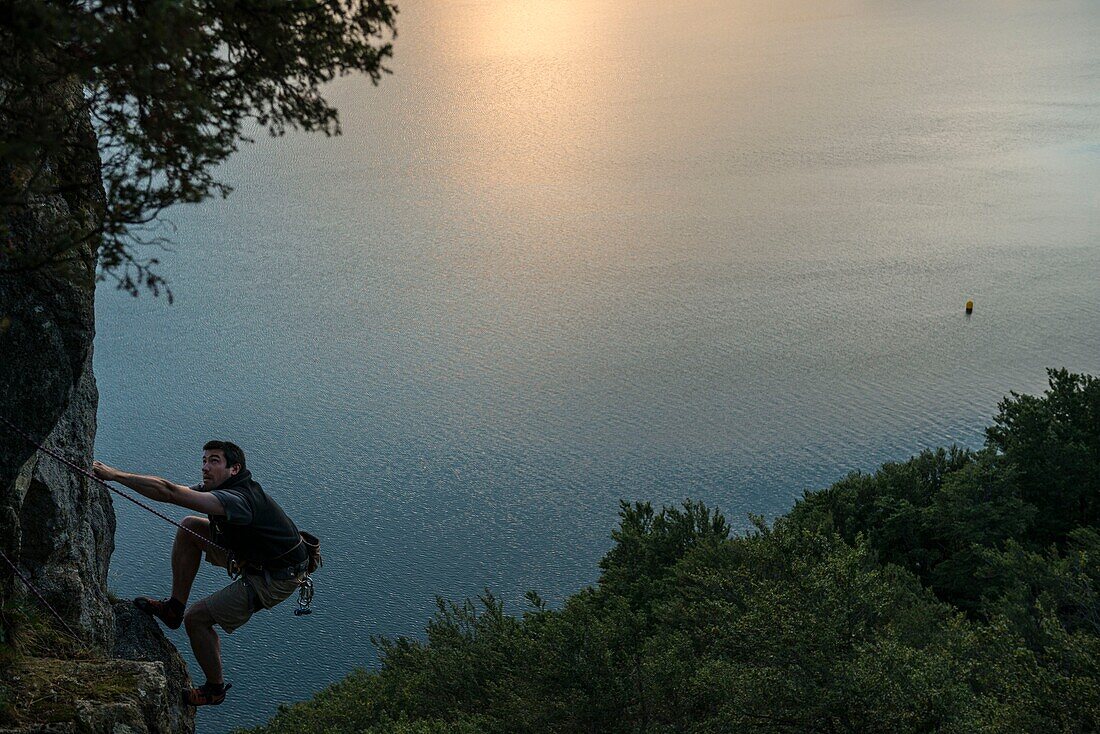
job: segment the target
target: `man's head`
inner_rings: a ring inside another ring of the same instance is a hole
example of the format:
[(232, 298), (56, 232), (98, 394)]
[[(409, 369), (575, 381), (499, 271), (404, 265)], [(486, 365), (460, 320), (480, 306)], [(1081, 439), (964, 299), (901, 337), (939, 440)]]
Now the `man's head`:
[(204, 489), (211, 490), (246, 468), (244, 451), (232, 442), (214, 440), (206, 443), (203, 448), (202, 472)]

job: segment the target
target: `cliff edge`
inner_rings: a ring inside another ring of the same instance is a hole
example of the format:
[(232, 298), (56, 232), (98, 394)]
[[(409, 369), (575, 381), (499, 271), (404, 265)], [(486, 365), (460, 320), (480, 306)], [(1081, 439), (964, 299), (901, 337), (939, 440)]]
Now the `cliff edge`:
[[(108, 491), (38, 451), (26, 440), (0, 424), (0, 551), (21, 571), (80, 636), (85, 650), (79, 657), (51, 657), (49, 650), (21, 651), (4, 624), (8, 610), (41, 606), (6, 564), (0, 561), (0, 662), (0, 731), (194, 732), (193, 713), (180, 705), (180, 690), (189, 683), (183, 661), (152, 620), (133, 613), (129, 604), (112, 604), (108, 596), (107, 577), (116, 523)], [(0, 207), (5, 242), (0, 245), (0, 414), (35, 439), (78, 465), (91, 466), (98, 397), (92, 367), (96, 254), (105, 199), (95, 136), (85, 113), (79, 85), (62, 79), (48, 94), (27, 100), (18, 120), (0, 120), (0, 124), (19, 125), (23, 118), (62, 116), (70, 120), (63, 145), (43, 155), (33, 170), (0, 165), (0, 190), (27, 190), (33, 181), (35, 191), (22, 203)]]

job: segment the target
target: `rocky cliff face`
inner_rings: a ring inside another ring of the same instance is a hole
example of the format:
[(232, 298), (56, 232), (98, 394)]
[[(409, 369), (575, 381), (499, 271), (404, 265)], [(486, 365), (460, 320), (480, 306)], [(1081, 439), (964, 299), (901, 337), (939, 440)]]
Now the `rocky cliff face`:
[[(109, 492), (25, 443), (19, 457), (29, 448), (31, 452), (7, 492), (8, 517), (14, 520), (8, 538), (18, 544), (11, 548), (25, 573), (51, 604), (77, 627), (87, 632), (91, 640), (100, 647), (109, 647), (113, 636), (114, 620), (106, 593), (108, 563), (113, 549), (114, 515)], [(84, 369), (73, 388), (68, 404), (47, 436), (44, 445), (80, 466), (90, 466), (94, 438), (97, 397), (89, 347)]]
[[(104, 202), (95, 137), (83, 108), (80, 86), (64, 81), (29, 98), (19, 118), (64, 119), (62, 143), (29, 166), (0, 165), (0, 229), (6, 242), (0, 242), (0, 414), (42, 443), (80, 466), (91, 466), (98, 395), (92, 370), (96, 246)], [(24, 722), (27, 732), (47, 723), (52, 731), (111, 731), (192, 732), (194, 715), (180, 709), (178, 692), (188, 682), (185, 664), (152, 621), (109, 602), (106, 583), (115, 527), (111, 497), (105, 489), (59, 464), (0, 423), (0, 551), (26, 575), (94, 651), (87, 660), (26, 659), (27, 675), (46, 690), (43, 700), (57, 701), (44, 722)], [(0, 602), (27, 593), (6, 564), (0, 561)], [(63, 682), (90, 678), (117, 682), (92, 692)], [(10, 130), (19, 120), (0, 119)]]

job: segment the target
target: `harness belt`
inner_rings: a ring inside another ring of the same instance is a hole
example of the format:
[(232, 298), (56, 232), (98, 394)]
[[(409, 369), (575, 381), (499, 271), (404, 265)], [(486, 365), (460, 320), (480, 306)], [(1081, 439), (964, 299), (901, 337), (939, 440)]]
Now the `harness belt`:
[(228, 569), (230, 576), (234, 578), (242, 574), (262, 576), (268, 580), (283, 581), (305, 575), (308, 571), (308, 559), (297, 564), (274, 569), (268, 569), (256, 564), (233, 562)]
[(309, 560), (308, 550), (305, 549), (304, 540), (299, 533), (298, 543), (286, 551), (272, 558), (266, 560), (258, 565), (266, 571), (276, 572), (287, 568), (286, 562), (279, 562), (297, 551), (299, 552), (295, 555), (302, 556), (302, 560), (297, 562), (292, 562), (292, 566), (297, 566), (307, 564)]
[(282, 569), (273, 571), (261, 571), (262, 574), (266, 575), (269, 580), (282, 581), (298, 577), (305, 574), (308, 569), (308, 560), (292, 566), (286, 567)]
[[(237, 558), (235, 553), (229, 551), (229, 562), (227, 566), (230, 577), (234, 578), (241, 573), (245, 573), (264, 576), (271, 580), (284, 580), (295, 577), (308, 571), (309, 557), (308, 551), (305, 547), (304, 541), (300, 536), (297, 544), (275, 557), (258, 562), (252, 561), (244, 561)], [(297, 551), (297, 556), (304, 556), (300, 561), (288, 563), (281, 561)], [(220, 540), (221, 532), (216, 529), (214, 535)]]

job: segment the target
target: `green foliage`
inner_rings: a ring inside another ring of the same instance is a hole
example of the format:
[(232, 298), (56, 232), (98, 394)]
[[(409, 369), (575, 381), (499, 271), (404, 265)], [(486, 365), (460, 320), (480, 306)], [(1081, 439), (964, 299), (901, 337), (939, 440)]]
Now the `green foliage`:
[(1029, 533), (1030, 538), (1039, 543), (1062, 543), (1073, 528), (1100, 525), (1100, 381), (1091, 376), (1073, 374), (1063, 370), (1049, 370), (1049, 389), (1040, 397), (1013, 393), (1000, 404), (1000, 412), (987, 432), (989, 445), (1004, 455), (1015, 477), (1022, 500), (1036, 508), (1037, 513)]
[(983, 586), (981, 610), (986, 617), (1000, 616), (1012, 621), (1019, 632), (1030, 640), (1039, 640), (1046, 613), (1054, 613), (1068, 633), (1084, 633), (1100, 638), (1100, 535), (1096, 528), (1079, 528), (1071, 532), (1063, 552), (1052, 546), (1043, 553), (1028, 550), (1015, 541), (1010, 541), (1003, 550), (985, 548), (980, 551), (988, 581)]
[[(1061, 480), (1063, 459), (1076, 482), (1095, 476), (1094, 380), (1052, 371), (1050, 392), (1040, 398), (1006, 400), (984, 451), (939, 450), (883, 467), (873, 475), (853, 475), (820, 492), (807, 494), (787, 516), (732, 539), (723, 515), (694, 502), (657, 511), (646, 503), (622, 504), (613, 546), (600, 564), (600, 582), (551, 611), (532, 593), (532, 608), (516, 618), (487, 592), (475, 603), (440, 603), (424, 641), (377, 639), (383, 665), (377, 673), (358, 672), (309, 701), (285, 708), (260, 732), (697, 732), (1082, 732), (1100, 729), (1100, 527), (1080, 508), (1095, 500)], [(1072, 442), (1042, 465), (1052, 491), (1044, 496), (1022, 462), (1039, 462), (1034, 453), (1062, 439)]]
[[(250, 120), (277, 136), (290, 129), (339, 133), (337, 112), (321, 95), (321, 85), (340, 75), (360, 70), (377, 83), (392, 49), (396, 7), (380, 0), (14, 0), (0, 6), (0, 45), (5, 62), (0, 68), (0, 203), (5, 212), (2, 222), (16, 221), (24, 210), (42, 206), (42, 196), (71, 196), (74, 190), (104, 183), (107, 205), (95, 222), (58, 237), (47, 258), (59, 260), (76, 245), (95, 237), (101, 246), (101, 267), (135, 295), (142, 282), (156, 292), (164, 281), (152, 271), (156, 259), (142, 258), (133, 245), (163, 242), (154, 225), (159, 212), (173, 204), (195, 202), (212, 195), (228, 195), (229, 187), (215, 179), (213, 169), (236, 149)], [(19, 258), (18, 227), (0, 233), (0, 253), (27, 270), (43, 263)], [(86, 159), (96, 160), (95, 149), (102, 155), (101, 169), (88, 175)], [(91, 146), (80, 158), (73, 149)]]
[(1078, 528), (1100, 527), (1100, 380), (1051, 369), (1049, 387), (1042, 397), (1013, 394), (1000, 404), (1000, 410), (988, 432), (988, 446), (977, 454), (956, 449), (928, 451), (901, 464), (886, 464), (872, 476), (855, 474), (823, 491), (808, 494), (792, 509), (791, 519), (808, 527), (834, 530), (850, 542), (864, 534), (881, 562), (898, 564), (918, 576), (943, 599), (972, 614), (991, 605), (982, 598), (1007, 585), (1008, 565), (994, 553), (1011, 547), (1040, 554), (1052, 545), (1055, 553), (1069, 545)]
[(674, 564), (693, 548), (717, 544), (729, 536), (729, 528), (723, 516), (697, 502), (685, 501), (681, 509), (667, 508), (656, 514), (649, 503), (620, 503), (620, 528), (611, 534), (615, 544), (601, 562), (601, 586), (631, 600), (635, 606), (646, 606), (651, 600), (664, 592), (663, 587), (671, 581)]

